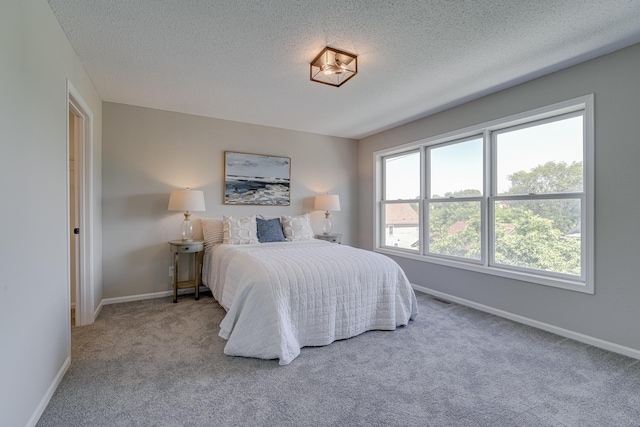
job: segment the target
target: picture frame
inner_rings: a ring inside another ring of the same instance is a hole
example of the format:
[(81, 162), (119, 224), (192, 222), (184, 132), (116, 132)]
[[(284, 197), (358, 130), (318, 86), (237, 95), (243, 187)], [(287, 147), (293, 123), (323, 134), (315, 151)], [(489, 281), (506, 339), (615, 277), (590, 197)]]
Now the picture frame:
[(224, 204), (232, 205), (290, 206), (290, 187), (291, 159), (287, 157), (226, 151), (224, 155), (224, 175), (225, 179)]

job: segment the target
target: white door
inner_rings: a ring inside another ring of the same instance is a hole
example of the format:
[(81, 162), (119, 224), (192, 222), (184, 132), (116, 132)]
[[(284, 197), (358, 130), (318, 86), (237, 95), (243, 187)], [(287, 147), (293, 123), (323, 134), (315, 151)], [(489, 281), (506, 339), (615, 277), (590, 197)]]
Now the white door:
[(70, 304), (68, 308), (75, 307), (75, 325), (79, 326), (93, 323), (95, 315), (93, 257), (92, 244), (93, 240), (92, 169), (92, 149), (93, 117), (92, 112), (71, 83), (67, 80), (68, 106), (68, 153), (69, 189), (68, 198), (69, 202), (68, 215), (69, 238), (68, 242), (69, 254), (69, 284)]
[(76, 310), (78, 275), (79, 277), (78, 248), (79, 239), (75, 231), (79, 231), (77, 221), (78, 217), (77, 194), (77, 179), (75, 162), (76, 156), (76, 141), (80, 135), (78, 136), (82, 118), (76, 115), (71, 107), (69, 110), (69, 133), (68, 146), (69, 158), (69, 215), (70, 219), (69, 228), (70, 233), (69, 238), (70, 246), (69, 261), (70, 267), (69, 271), (71, 319), (72, 324), (78, 325), (78, 317), (75, 316)]

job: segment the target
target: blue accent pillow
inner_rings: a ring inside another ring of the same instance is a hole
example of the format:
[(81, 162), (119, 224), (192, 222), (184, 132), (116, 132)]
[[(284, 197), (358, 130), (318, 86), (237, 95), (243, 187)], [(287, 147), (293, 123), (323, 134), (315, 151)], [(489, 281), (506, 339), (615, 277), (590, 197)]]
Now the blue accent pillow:
[(275, 218), (267, 220), (259, 218), (256, 218), (257, 226), (257, 236), (260, 243), (273, 242), (284, 242), (285, 238), (282, 229), (281, 223), (279, 218)]

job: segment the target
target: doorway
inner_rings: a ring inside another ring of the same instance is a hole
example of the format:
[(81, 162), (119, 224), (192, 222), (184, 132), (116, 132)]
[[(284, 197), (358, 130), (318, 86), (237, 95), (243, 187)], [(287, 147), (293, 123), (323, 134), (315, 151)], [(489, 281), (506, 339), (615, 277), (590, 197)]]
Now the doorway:
[(70, 107), (68, 113), (69, 119), (68, 144), (69, 160), (69, 208), (69, 237), (70, 243), (69, 256), (70, 308), (71, 326), (77, 326), (75, 313), (77, 296), (77, 287), (79, 272), (78, 253), (79, 235), (74, 232), (79, 229), (77, 223), (78, 215), (77, 192), (77, 179), (75, 161), (77, 156), (75, 151), (77, 139), (82, 136), (78, 134), (82, 124), (82, 118), (75, 113)]
[(67, 131), (68, 211), (68, 235), (69, 311), (73, 325), (80, 326), (93, 323), (95, 317), (94, 308), (93, 252), (93, 239), (92, 176), (93, 114), (87, 105), (71, 83), (67, 81), (68, 104)]

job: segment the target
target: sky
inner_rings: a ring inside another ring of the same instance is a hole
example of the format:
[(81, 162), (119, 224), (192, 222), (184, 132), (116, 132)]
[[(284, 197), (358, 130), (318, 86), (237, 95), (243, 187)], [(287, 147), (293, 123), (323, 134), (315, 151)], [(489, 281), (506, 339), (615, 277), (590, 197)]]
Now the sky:
[[(582, 161), (583, 145), (583, 116), (579, 116), (521, 129), (501, 131), (497, 134), (497, 184), (498, 194), (503, 193), (511, 186), (508, 176), (518, 171), (529, 171), (536, 166), (552, 161), (570, 163)], [(431, 178), (432, 195), (442, 195), (446, 193), (468, 189), (476, 189), (482, 192), (483, 182), (483, 168), (482, 161), (483, 149), (481, 137), (456, 144), (439, 146), (431, 150)], [(415, 152), (407, 155), (395, 157), (386, 162), (387, 176), (393, 179), (387, 179), (386, 199), (414, 199), (420, 195), (420, 166), (419, 153)]]
[(227, 152), (225, 155), (225, 175), (231, 175), (255, 177), (289, 178), (290, 172), (290, 159), (283, 157), (277, 157), (257, 155), (241, 153)]

